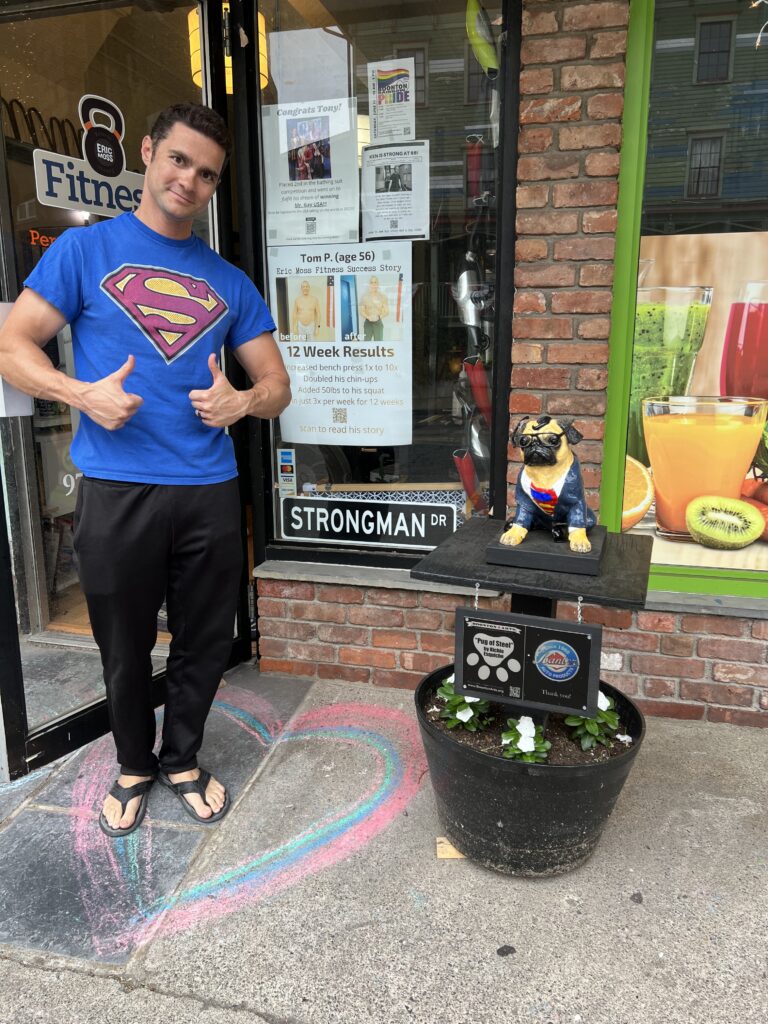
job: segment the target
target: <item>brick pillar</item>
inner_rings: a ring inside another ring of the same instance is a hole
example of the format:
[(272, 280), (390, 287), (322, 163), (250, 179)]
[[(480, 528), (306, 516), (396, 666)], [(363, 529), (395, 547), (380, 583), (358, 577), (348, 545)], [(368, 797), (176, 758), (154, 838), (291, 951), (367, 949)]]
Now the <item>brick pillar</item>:
[[(517, 233), (510, 409), (513, 426), (521, 414), (571, 415), (585, 439), (577, 448), (590, 504), (597, 507), (605, 410), (616, 213), (628, 2), (532, 2), (528, 1), (523, 15)], [(513, 485), (518, 473), (517, 452), (509, 446), (509, 505), (513, 504)]]

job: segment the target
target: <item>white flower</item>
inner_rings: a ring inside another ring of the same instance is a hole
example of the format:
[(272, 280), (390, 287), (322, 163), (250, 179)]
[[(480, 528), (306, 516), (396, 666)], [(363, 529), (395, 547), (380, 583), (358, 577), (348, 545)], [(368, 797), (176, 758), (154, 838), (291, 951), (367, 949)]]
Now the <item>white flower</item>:
[(502, 746), (505, 746), (511, 744), (512, 740), (510, 737), (506, 737), (508, 738), (502, 738)]
[(624, 744), (629, 746), (633, 742), (632, 737), (626, 734), (622, 734), (616, 733), (615, 738)]
[(456, 716), (460, 721), (465, 722), (469, 721), (474, 715), (474, 710), (468, 707), (456, 712)]
[(517, 744), (518, 749), (522, 752), (531, 752), (535, 750), (535, 741), (532, 736), (522, 735), (518, 741)]
[(531, 737), (535, 736), (536, 727), (531, 717), (529, 716), (522, 716), (517, 723), (517, 729), (521, 736), (526, 736)]
[(482, 699), (477, 697), (469, 696), (465, 696), (464, 699), (465, 703), (469, 704), (470, 703), (478, 702)]
[(598, 706), (599, 710), (605, 711), (610, 708), (610, 704), (609, 700), (601, 690), (600, 690), (598, 694)]

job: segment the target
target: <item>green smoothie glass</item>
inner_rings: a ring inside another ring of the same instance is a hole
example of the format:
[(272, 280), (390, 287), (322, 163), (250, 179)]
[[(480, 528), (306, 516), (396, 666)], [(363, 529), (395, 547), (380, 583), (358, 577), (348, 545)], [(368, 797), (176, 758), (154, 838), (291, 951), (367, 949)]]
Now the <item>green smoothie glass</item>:
[(643, 433), (641, 403), (644, 398), (660, 394), (687, 395), (696, 357), (702, 345), (712, 297), (712, 289), (707, 286), (639, 288), (637, 294), (630, 400), (627, 453), (648, 467), (649, 461)]

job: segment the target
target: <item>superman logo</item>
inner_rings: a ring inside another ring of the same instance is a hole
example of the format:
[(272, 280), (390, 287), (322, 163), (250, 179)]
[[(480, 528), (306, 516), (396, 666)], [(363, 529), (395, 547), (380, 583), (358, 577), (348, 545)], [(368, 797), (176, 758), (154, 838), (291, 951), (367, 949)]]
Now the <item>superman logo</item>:
[(160, 268), (124, 264), (117, 270), (107, 275), (101, 283), (101, 288), (138, 327), (164, 359), (169, 364), (190, 348), (228, 312), (228, 306), (206, 281)]

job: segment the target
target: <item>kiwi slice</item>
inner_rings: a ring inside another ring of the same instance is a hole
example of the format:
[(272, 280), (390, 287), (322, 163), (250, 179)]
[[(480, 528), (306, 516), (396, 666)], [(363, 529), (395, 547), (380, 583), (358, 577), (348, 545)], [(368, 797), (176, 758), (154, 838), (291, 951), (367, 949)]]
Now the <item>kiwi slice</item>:
[(745, 501), (709, 495), (705, 495), (692, 500), (686, 507), (686, 526), (693, 539), (704, 546), (726, 550), (736, 550), (747, 546), (759, 538), (765, 528), (765, 522), (760, 512)]

